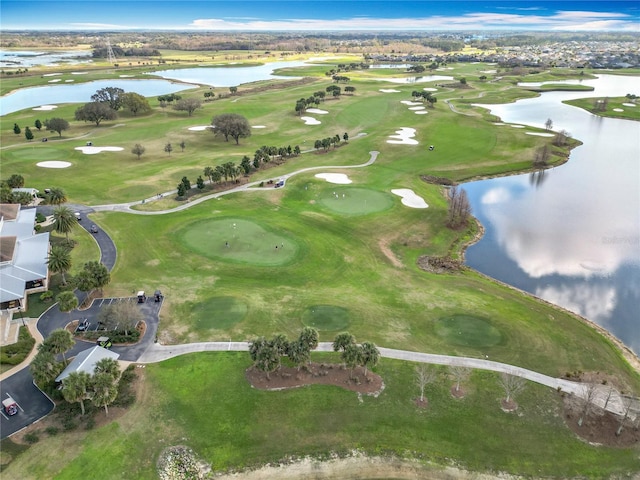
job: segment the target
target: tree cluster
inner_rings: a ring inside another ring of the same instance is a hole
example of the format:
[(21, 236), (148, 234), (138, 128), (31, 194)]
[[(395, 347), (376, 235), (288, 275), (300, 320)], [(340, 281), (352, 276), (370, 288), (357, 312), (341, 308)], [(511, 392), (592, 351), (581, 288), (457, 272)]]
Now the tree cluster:
[(326, 95), (324, 91), (318, 91), (314, 92), (312, 96), (307, 98), (301, 98), (296, 102), (295, 111), (300, 115), (305, 112), (308, 107), (313, 105), (318, 106), (324, 99)]
[[(323, 149), (327, 151), (332, 145), (335, 149), (339, 143), (340, 145), (341, 139), (340, 135), (336, 134), (336, 135), (332, 137), (328, 137), (321, 139), (317, 139), (314, 143), (314, 147), (316, 150)], [(345, 142), (347, 142), (349, 137), (347, 133), (345, 132), (342, 137)]]
[(291, 363), (299, 369), (304, 365), (310, 361), (310, 355), (311, 351), (317, 348), (319, 336), (316, 329), (309, 327), (305, 327), (296, 340), (289, 341), (285, 335), (281, 334), (277, 334), (271, 339), (260, 337), (251, 342), (249, 346), (249, 353), (254, 366), (258, 369), (266, 373), (267, 378), (270, 378), (270, 373), (279, 370), (282, 365), (282, 357), (287, 357)]
[(350, 369), (350, 377), (353, 377), (353, 371), (355, 367), (360, 366), (364, 367), (364, 373), (366, 378), (368, 369), (377, 365), (380, 357), (380, 353), (375, 344), (368, 342), (364, 342), (358, 346), (354, 336), (347, 332), (344, 332), (337, 335), (334, 340), (332, 347), (335, 352), (339, 352), (344, 365)]
[(77, 289), (87, 293), (87, 297), (95, 290), (99, 290), (109, 284), (110, 280), (110, 273), (105, 265), (97, 261), (91, 261), (85, 263), (82, 270), (77, 274), (74, 280), (74, 283)]
[(233, 138), (238, 146), (239, 142), (239, 138), (246, 138), (251, 136), (251, 128), (247, 119), (242, 115), (231, 113), (225, 113), (213, 117), (211, 123), (214, 128), (214, 134), (217, 136), (224, 136), (226, 142), (230, 137)]
[(446, 223), (449, 228), (455, 229), (463, 227), (467, 225), (471, 214), (471, 206), (466, 193), (465, 189), (459, 189), (458, 186), (454, 186), (448, 189), (448, 198), (449, 202)]
[(432, 108), (433, 108), (434, 104), (437, 103), (437, 97), (434, 96), (432, 92), (424, 91), (413, 91), (412, 94), (412, 98), (415, 99), (419, 99), (422, 101), (427, 101)]

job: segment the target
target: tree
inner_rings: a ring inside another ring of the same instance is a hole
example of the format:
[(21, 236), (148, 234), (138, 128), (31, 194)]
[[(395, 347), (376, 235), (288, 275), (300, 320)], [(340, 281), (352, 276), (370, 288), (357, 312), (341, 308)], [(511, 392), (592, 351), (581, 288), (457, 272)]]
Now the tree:
[(137, 156), (137, 159), (140, 160), (140, 158), (145, 152), (145, 147), (140, 144), (135, 144), (131, 151), (131, 153), (132, 153)]
[(78, 221), (74, 213), (70, 208), (63, 206), (59, 206), (54, 209), (53, 215), (54, 223), (54, 230), (58, 233), (65, 234), (66, 238), (67, 244), (69, 244), (69, 239), (68, 234), (78, 225)]
[(424, 391), (426, 386), (434, 382), (437, 376), (437, 373), (435, 369), (431, 367), (424, 364), (421, 364), (415, 367), (416, 380), (416, 384), (420, 390), (420, 403), (425, 401), (424, 395)]
[(232, 113), (228, 113), (215, 116), (212, 120), (215, 135), (223, 135), (226, 142), (230, 136), (239, 144), (239, 138), (245, 138), (251, 136), (251, 128), (247, 119), (241, 115)]
[(550, 158), (551, 154), (548, 145), (545, 145), (536, 150), (533, 162), (534, 167), (542, 167), (546, 166)]
[(199, 190), (203, 190), (205, 188), (205, 184), (203, 179), (202, 176), (198, 176), (196, 182), (197, 187)]
[(84, 415), (85, 411), (84, 400), (89, 399), (90, 397), (89, 387), (91, 382), (91, 377), (87, 372), (81, 371), (77, 371), (69, 374), (63, 381), (62, 393), (65, 400), (71, 403), (80, 403), (81, 409), (81, 414)]
[(14, 125), (13, 130), (14, 134), (19, 135), (21, 133), (21, 129), (17, 123), (14, 123)]
[(94, 375), (106, 374), (110, 376), (115, 382), (120, 376), (120, 369), (118, 361), (112, 358), (105, 357), (101, 359), (97, 362), (94, 367)]
[(111, 374), (106, 372), (93, 375), (92, 387), (93, 393), (92, 400), (95, 405), (100, 407), (104, 407), (106, 416), (108, 416), (108, 405), (112, 403), (116, 399), (118, 391), (118, 384)]
[(580, 428), (583, 424), (584, 418), (588, 416), (594, 406), (597, 392), (598, 385), (591, 383), (590, 384), (584, 384), (583, 395), (581, 399), (583, 403), (583, 408), (580, 416), (578, 420), (578, 425)]
[(361, 346), (361, 364), (364, 368), (365, 377), (367, 377), (367, 372), (368, 368), (375, 367), (378, 363), (380, 357), (380, 353), (374, 343), (368, 342), (363, 342)]
[(110, 304), (102, 307), (98, 313), (97, 319), (100, 326), (107, 330), (112, 330), (119, 324), (118, 313), (116, 307), (119, 304)]
[[(42, 344), (42, 349), (49, 351), (55, 355), (62, 354), (63, 362), (66, 365), (65, 353), (75, 345), (75, 341), (71, 333), (67, 330), (63, 328), (59, 328), (52, 331)], [(77, 305), (77, 298), (74, 307), (72, 302), (64, 304), (60, 300), (60, 296), (64, 293), (70, 293), (75, 298), (74, 293), (69, 291), (67, 292), (63, 292), (56, 298), (59, 303), (59, 308), (64, 312), (73, 310)], [(61, 307), (68, 307), (72, 305), (72, 308), (64, 309)]]
[(347, 332), (342, 332), (335, 336), (332, 347), (335, 352), (342, 352), (341, 354), (342, 356), (349, 345), (355, 344), (355, 337)]
[(458, 393), (460, 389), (460, 383), (466, 379), (467, 379), (471, 372), (470, 368), (456, 365), (449, 366), (449, 371), (451, 375), (454, 379), (456, 383), (455, 390)]
[(346, 131), (343, 135), (343, 139), (345, 143), (348, 142), (349, 136), (347, 132)]
[(65, 119), (59, 118), (55, 118), (47, 119), (44, 122), (45, 128), (49, 131), (57, 132), (60, 138), (62, 131), (69, 129), (69, 123)]
[(97, 261), (91, 261), (85, 263), (82, 271), (77, 275), (76, 280), (77, 288), (82, 291), (89, 292), (97, 289), (101, 289), (110, 282), (110, 273), (105, 265)]
[(41, 344), (38, 349), (39, 350), (30, 364), (30, 371), (37, 385), (42, 386), (54, 380), (61, 372), (64, 368), (64, 363), (56, 361), (55, 356), (51, 351), (42, 348), (43, 344)]
[(182, 185), (184, 185), (186, 191), (190, 190), (192, 186), (190, 180), (185, 176), (183, 176), (181, 180)]
[(500, 385), (503, 389), (507, 398), (503, 399), (505, 404), (509, 404), (513, 402), (513, 398), (525, 388), (525, 379), (516, 375), (504, 372), (500, 374), (498, 381)]
[(280, 365), (280, 356), (276, 347), (273, 342), (265, 340), (264, 337), (261, 337), (250, 344), (250, 354), (256, 368), (266, 373), (267, 379), (270, 379), (270, 373), (276, 370)]
[(548, 130), (552, 130), (553, 126), (553, 122), (551, 118), (548, 118), (545, 123), (545, 129)]
[(134, 92), (129, 92), (121, 94), (121, 104), (131, 112), (135, 117), (139, 113), (145, 113), (151, 111), (151, 107), (146, 97)]
[(30, 128), (28, 127), (29, 126), (25, 127), (25, 137), (27, 141), (31, 141), (34, 137), (34, 136)]
[(194, 98), (188, 98), (182, 99), (177, 101), (173, 108), (177, 111), (187, 111), (189, 117), (192, 116), (193, 112), (202, 106), (202, 102), (198, 99)]
[(179, 183), (177, 187), (177, 196), (179, 197), (183, 197), (186, 195), (187, 191), (185, 188), (183, 183)]
[(173, 150), (172, 144), (171, 143), (167, 143), (164, 148), (164, 151), (170, 155)]
[(97, 90), (95, 94), (90, 97), (93, 102), (107, 104), (109, 108), (115, 111), (119, 110), (122, 105), (124, 90), (120, 88), (116, 87), (105, 87), (105, 88)]
[(208, 166), (204, 168), (203, 174), (209, 179), (209, 180), (210, 185), (213, 181), (213, 177), (214, 169), (210, 166)]
[(619, 425), (616, 431), (616, 437), (621, 435), (627, 419), (629, 418), (629, 414), (633, 405), (634, 401), (632, 398), (628, 397), (621, 396), (622, 405), (624, 414), (622, 416), (618, 416)]
[(298, 340), (290, 342), (286, 353), (291, 362), (300, 370), (300, 367), (306, 363), (310, 360), (310, 352), (306, 345), (298, 339)]
[(456, 186), (454, 186), (449, 189), (449, 202), (446, 226), (453, 228), (458, 228), (467, 225), (471, 212), (471, 208), (465, 189), (460, 189)]
[(53, 273), (60, 273), (62, 278), (62, 284), (66, 285), (65, 273), (69, 271), (72, 265), (71, 254), (68, 248), (60, 245), (55, 245), (51, 247), (47, 261), (48, 269)]
[(65, 192), (62, 188), (56, 187), (52, 187), (47, 197), (49, 204), (54, 205), (60, 205), (67, 202), (67, 197)]
[(183, 139), (179, 144), (180, 149), (181, 147), (181, 152), (184, 152), (184, 150), (186, 147), (186, 143)]
[(87, 103), (83, 106), (75, 110), (75, 119), (81, 121), (89, 121), (95, 123), (98, 127), (103, 120), (113, 120), (117, 118), (117, 112), (106, 103), (98, 102), (95, 101)]
[(7, 180), (7, 185), (11, 188), (20, 188), (24, 187), (25, 181), (24, 177), (22, 175), (18, 174), (12, 174)]
[(567, 145), (568, 141), (571, 137), (571, 134), (565, 130), (560, 130), (562, 131), (557, 132), (554, 138), (553, 143), (554, 145), (562, 147)]
[(38, 119), (36, 119), (34, 125), (37, 129), (39, 131), (41, 130), (42, 126), (43, 126), (41, 121)]
[(299, 336), (299, 340), (306, 349), (310, 351), (316, 349), (318, 345), (319, 340), (319, 336), (318, 332), (315, 328), (306, 326), (304, 327)]
[(354, 343), (346, 345), (346, 346), (341, 355), (342, 359), (345, 364), (350, 370), (350, 378), (353, 378), (353, 371), (355, 367), (363, 363), (363, 355), (362, 348), (358, 345)]
[(238, 87), (236, 86), (232, 86), (228, 88), (230, 89), (229, 90), (232, 95), (235, 95), (237, 93), (238, 89)]

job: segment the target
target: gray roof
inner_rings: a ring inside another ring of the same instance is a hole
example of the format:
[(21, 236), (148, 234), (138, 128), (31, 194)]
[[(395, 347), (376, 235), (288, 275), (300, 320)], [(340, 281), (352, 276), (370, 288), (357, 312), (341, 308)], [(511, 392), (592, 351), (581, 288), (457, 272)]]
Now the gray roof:
[(97, 345), (79, 353), (55, 380), (57, 382), (63, 381), (70, 373), (83, 371), (91, 375), (94, 375), (95, 364), (103, 358), (110, 358), (117, 360), (120, 355)]

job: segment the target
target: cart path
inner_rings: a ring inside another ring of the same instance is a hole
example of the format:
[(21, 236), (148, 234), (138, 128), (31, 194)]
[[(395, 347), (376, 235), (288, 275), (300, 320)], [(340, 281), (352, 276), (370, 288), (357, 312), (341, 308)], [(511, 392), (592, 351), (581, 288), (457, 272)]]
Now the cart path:
[[(378, 347), (381, 357), (413, 362), (449, 366), (458, 366), (510, 374), (580, 398), (587, 398), (589, 384), (574, 382), (568, 380), (552, 377), (523, 368), (503, 363), (482, 359), (415, 352)], [(250, 342), (205, 342), (174, 345), (168, 345), (152, 344), (138, 359), (138, 363), (154, 363), (186, 354), (198, 352), (248, 351)], [(616, 390), (604, 385), (597, 385), (595, 397), (593, 403), (602, 408), (617, 415), (624, 415), (624, 405), (622, 395)], [(324, 352), (333, 352), (333, 346), (331, 342), (321, 342), (315, 351)], [(640, 415), (639, 404), (628, 416)]]
[[(285, 186), (288, 179), (299, 174), (317, 170), (363, 168), (371, 165), (376, 161), (379, 151), (369, 151), (370, 157), (368, 161), (362, 164), (354, 165), (332, 166), (318, 166), (303, 168), (287, 174), (272, 178), (250, 182), (234, 188), (210, 194), (188, 202), (172, 209), (157, 211), (147, 211), (135, 210), (130, 207), (157, 200), (159, 196), (154, 196), (140, 201), (118, 204), (99, 205), (90, 207), (92, 211), (115, 211), (124, 212), (141, 215), (160, 215), (177, 212), (184, 210), (209, 200), (230, 194), (245, 191), (256, 191), (273, 190), (273, 187), (256, 187), (261, 183), (265, 183), (270, 180), (275, 181), (282, 180)], [(175, 194), (177, 190), (173, 190), (160, 195), (164, 196)]]

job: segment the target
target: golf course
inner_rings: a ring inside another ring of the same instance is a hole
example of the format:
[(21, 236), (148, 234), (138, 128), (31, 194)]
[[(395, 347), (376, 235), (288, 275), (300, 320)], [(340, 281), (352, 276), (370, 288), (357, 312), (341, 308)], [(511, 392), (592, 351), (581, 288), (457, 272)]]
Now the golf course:
[[(447, 228), (449, 190), (440, 179), (464, 189), (464, 181), (536, 170), (536, 152), (548, 148), (547, 169), (570, 160), (570, 150), (581, 142), (578, 137), (556, 146), (546, 130), (532, 127), (510, 128), (473, 103), (505, 103), (539, 94), (516, 86), (520, 78), (484, 74), (486, 64), (450, 63), (447, 70), (433, 72), (450, 78), (409, 84), (391, 80), (413, 76), (404, 69), (355, 69), (341, 73), (350, 81), (336, 84), (326, 72), (364, 59), (322, 55), (323, 59), (275, 73), (292, 79), (260, 81), (230, 88), (195, 85), (178, 93), (185, 99), (201, 99), (201, 106), (188, 114), (149, 96), (150, 111), (135, 115), (123, 108), (116, 119), (93, 123), (73, 119), (81, 103), (60, 104), (48, 111), (26, 108), (0, 117), (2, 178), (20, 173), (29, 188), (63, 188), (70, 205), (96, 207), (86, 220), (108, 233), (117, 248), (117, 258), (104, 297), (128, 297), (141, 290), (164, 293), (157, 338), (164, 345), (219, 341), (247, 341), (282, 334), (293, 340), (305, 326), (317, 329), (321, 342), (331, 342), (342, 331), (380, 347), (494, 360), (557, 377), (593, 371), (626, 395), (640, 395), (640, 373), (631, 363), (635, 356), (585, 319), (464, 267), (439, 274), (421, 269), (417, 261), (424, 256), (463, 261), (465, 247), (482, 235), (482, 227), (472, 217), (460, 228)], [(334, 386), (318, 385), (279, 391), (256, 390), (244, 376), (252, 361), (247, 352), (194, 353), (136, 368), (136, 402), (89, 428), (82, 427), (48, 436), (42, 427), (38, 443), (4, 440), (1, 453), (3, 479), (39, 479), (118, 478), (157, 479), (157, 462), (167, 448), (184, 444), (217, 475), (271, 466), (352, 458), (371, 458), (399, 468), (381, 477), (361, 463), (362, 478), (473, 478), (474, 473), (532, 478), (630, 478), (640, 470), (639, 444), (614, 446), (585, 441), (567, 426), (564, 400), (558, 392), (530, 381), (517, 397), (518, 410), (503, 412), (500, 402), (504, 395), (495, 373), (474, 369), (464, 381), (464, 398), (452, 397), (453, 380), (447, 367), (435, 367), (436, 377), (425, 390), (429, 408), (418, 408), (415, 363), (383, 358), (372, 371), (383, 379), (384, 390), (372, 397)], [(299, 147), (300, 154), (274, 155), (246, 174), (212, 183), (204, 169), (250, 158), (264, 146)], [(139, 68), (102, 66), (83, 76), (47, 67), (77, 84), (98, 79), (153, 79)], [(237, 142), (211, 129), (213, 116), (236, 113), (247, 119), (252, 131)], [(89, 233), (75, 231), (74, 268), (99, 257)], [(296, 102), (335, 84), (343, 88), (340, 96), (327, 93), (314, 111), (296, 112)], [(2, 92), (46, 84), (48, 77), (3, 78)], [(35, 129), (35, 120), (66, 118), (70, 127), (59, 133)], [(314, 352), (313, 362), (341, 364), (339, 354)], [(554, 80), (552, 70), (525, 76), (529, 82)], [(13, 124), (31, 128), (36, 138), (29, 141), (12, 130)], [(181, 198), (175, 191), (185, 176), (193, 187)], [(434, 104), (416, 98), (414, 92), (430, 91), (437, 100)], [(50, 277), (54, 295), (62, 290), (60, 275)], [(42, 305), (36, 296), (28, 302), (38, 317)], [(316, 147), (316, 140), (338, 137), (329, 147)], [(40, 162), (68, 162), (49, 169)], [(137, 143), (145, 148), (142, 155), (131, 153)]]

